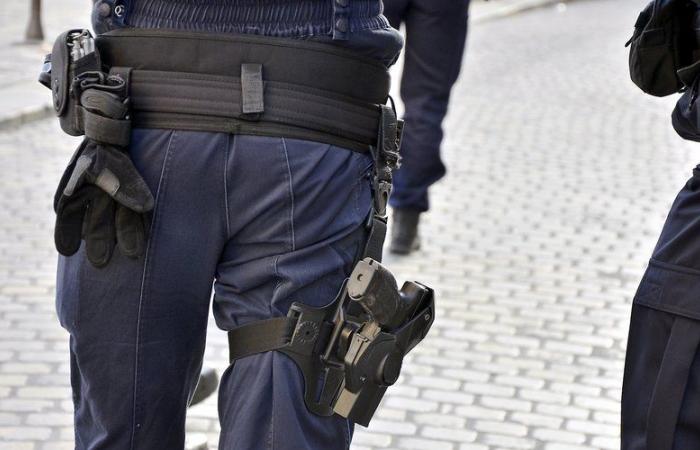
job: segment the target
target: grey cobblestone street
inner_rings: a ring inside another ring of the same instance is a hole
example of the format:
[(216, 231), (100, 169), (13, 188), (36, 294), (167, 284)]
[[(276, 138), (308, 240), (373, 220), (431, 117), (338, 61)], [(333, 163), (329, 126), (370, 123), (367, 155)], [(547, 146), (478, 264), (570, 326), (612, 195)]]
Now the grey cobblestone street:
[[(624, 46), (643, 0), (582, 0), (475, 25), (471, 31), (465, 65), (446, 124), (445, 158), (450, 173), (432, 192), (433, 207), (422, 229), (424, 250), (408, 258), (386, 258), (398, 278), (417, 279), (437, 289), (438, 316), (430, 336), (406, 361), (400, 382), (389, 392), (369, 429), (356, 428), (353, 450), (384, 449), (474, 450), (517, 449), (571, 450), (619, 448), (619, 403), (630, 303), (671, 202), (699, 158), (692, 145), (675, 136), (669, 119), (674, 99), (652, 99), (641, 94), (628, 79)], [(62, 134), (54, 120), (44, 120), (0, 133), (0, 416), (0, 450), (73, 449), (68, 368), (67, 334), (59, 327), (54, 310), (56, 256), (52, 239), (53, 215), (51, 204), (56, 183), (77, 141)], [(216, 398), (212, 398), (190, 410), (188, 430), (209, 435), (210, 449), (217, 441)], [(211, 323), (205, 364), (223, 371), (226, 365), (225, 335)]]

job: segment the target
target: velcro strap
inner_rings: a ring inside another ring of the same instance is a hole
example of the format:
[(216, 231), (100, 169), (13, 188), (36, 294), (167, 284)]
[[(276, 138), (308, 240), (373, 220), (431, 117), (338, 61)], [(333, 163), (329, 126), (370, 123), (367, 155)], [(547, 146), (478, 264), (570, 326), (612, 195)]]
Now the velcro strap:
[(398, 120), (395, 112), (391, 106), (385, 105), (380, 105), (381, 113), (379, 128), (379, 135), (377, 141), (377, 145), (381, 146), (383, 156), (389, 167), (393, 169), (398, 163), (399, 139)]
[(242, 110), (242, 114), (258, 114), (264, 112), (263, 82), (262, 73), (262, 64), (243, 64), (241, 68)]
[(249, 356), (256, 354), (280, 349), (288, 345), (293, 334), (297, 322), (296, 318), (282, 317), (248, 323), (228, 332), (229, 348), (229, 357), (231, 362)]
[(129, 145), (131, 133), (131, 121), (108, 118), (89, 111), (84, 108), (82, 110), (83, 114), (82, 118), (84, 131), (87, 138), (103, 143), (124, 147)]

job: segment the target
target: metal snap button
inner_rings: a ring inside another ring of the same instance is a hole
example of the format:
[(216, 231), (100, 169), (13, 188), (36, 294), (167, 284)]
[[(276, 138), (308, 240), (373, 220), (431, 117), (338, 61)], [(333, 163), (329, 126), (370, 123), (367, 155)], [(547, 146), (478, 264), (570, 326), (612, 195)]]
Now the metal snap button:
[(340, 32), (345, 33), (348, 31), (349, 26), (348, 19), (346, 18), (338, 18), (335, 24), (336, 25), (336, 29)]
[(97, 7), (97, 11), (99, 16), (103, 18), (106, 18), (110, 16), (112, 12), (111, 7), (108, 3), (104, 2), (100, 2)]

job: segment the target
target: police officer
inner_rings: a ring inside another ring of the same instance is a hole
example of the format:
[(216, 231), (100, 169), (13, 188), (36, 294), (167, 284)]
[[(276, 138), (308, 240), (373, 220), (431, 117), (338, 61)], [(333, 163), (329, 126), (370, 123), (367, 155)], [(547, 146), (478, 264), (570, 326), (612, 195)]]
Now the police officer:
[(394, 178), (394, 191), (390, 203), (394, 209), (393, 220), (393, 234), (390, 249), (393, 253), (406, 254), (420, 247), (418, 228), (420, 214), (429, 209), (428, 188), (445, 175), (446, 169), (440, 157), (440, 148), (443, 137), (442, 123), (447, 111), (451, 90), (460, 72), (467, 33), (469, 0), (384, 0), (386, 17), (397, 30), (403, 22), (406, 27), (406, 41), (405, 62), (401, 86), (401, 96), (405, 106), (405, 117), (406, 125), (402, 147), (402, 164)]
[[(99, 125), (90, 132), (97, 137), (82, 146), (67, 169), (56, 196), (57, 221), (56, 242), (61, 254), (58, 267), (57, 306), (60, 322), (70, 333), (70, 364), (75, 414), (75, 440), (77, 449), (183, 449), (186, 408), (198, 378), (202, 362), (212, 284), (214, 288), (214, 313), (218, 327), (230, 331), (244, 324), (285, 315), (294, 301), (320, 307), (333, 299), (367, 238), (365, 224), (371, 210), (373, 155), (322, 139), (302, 138), (299, 133), (259, 133), (245, 124), (268, 112), (261, 102), (261, 67), (244, 65), (241, 77), (245, 118), (236, 123), (249, 132), (206, 131), (206, 120), (194, 113), (188, 120), (201, 119), (196, 131), (173, 126), (135, 126), (131, 133), (123, 133), (127, 112), (121, 108), (118, 86), (131, 74), (115, 67), (116, 76), (87, 75), (83, 87), (102, 86), (81, 100), (86, 114)], [(119, 30), (148, 29), (179, 30), (188, 39), (201, 39), (187, 32), (234, 36), (249, 34), (288, 38), (288, 43), (314, 41), (347, 49), (347, 57), (364, 59), (368, 71), (377, 60), (386, 67), (395, 61), (403, 41), (381, 13), (381, 0), (236, 1), (98, 0), (94, 3), (93, 24), (96, 33), (118, 33), (104, 42), (110, 50), (102, 59), (127, 60), (149, 44), (148, 35), (169, 45), (167, 34), (140, 34), (142, 44), (122, 53)], [(221, 449), (348, 449), (353, 433), (352, 423), (337, 415), (325, 417), (311, 413), (304, 403), (304, 379), (292, 360), (278, 352), (265, 352), (239, 359), (222, 376), (219, 401)], [(170, 92), (195, 111), (202, 100), (201, 86), (182, 78), (163, 89), (163, 72), (150, 84), (134, 72), (132, 81), (160, 95), (157, 106), (167, 113)], [(228, 54), (201, 55), (194, 45), (192, 66), (215, 67), (230, 60)], [(176, 65), (180, 56), (162, 48), (146, 56), (144, 64)], [(147, 123), (149, 95), (131, 99)], [(52, 84), (57, 111), (63, 109), (61, 81)], [(72, 43), (66, 51), (81, 56), (91, 51)], [(228, 114), (224, 91), (219, 102), (208, 98), (208, 105), (219, 105)], [(60, 44), (53, 54), (54, 73), (62, 57)], [(213, 90), (221, 76), (212, 74), (207, 79)], [(207, 41), (214, 47), (225, 37)], [(110, 114), (91, 114), (101, 108)], [(178, 123), (163, 113), (167, 123)]]
[[(700, 303), (697, 298), (700, 287), (700, 165), (676, 197), (633, 301), (624, 373), (621, 415), (621, 449), (626, 450), (679, 450), (700, 448)], [(637, 21), (632, 39), (630, 65), (632, 78), (645, 92), (658, 96), (665, 96), (683, 90), (673, 114), (673, 126), (683, 138), (700, 142), (700, 102), (698, 98), (700, 41), (697, 29), (700, 22), (700, 6), (689, 0), (659, 0), (648, 5)], [(666, 42), (659, 42), (660, 35)]]

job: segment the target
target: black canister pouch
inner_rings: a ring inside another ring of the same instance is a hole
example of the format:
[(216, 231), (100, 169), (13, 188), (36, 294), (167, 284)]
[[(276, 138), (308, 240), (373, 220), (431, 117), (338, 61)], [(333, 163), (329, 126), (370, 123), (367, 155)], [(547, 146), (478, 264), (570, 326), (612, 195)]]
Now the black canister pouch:
[(700, 142), (700, 118), (698, 100), (698, 91), (700, 87), (700, 78), (696, 78), (691, 87), (684, 92), (677, 103), (672, 114), (672, 123), (675, 130), (683, 139)]
[(635, 24), (635, 31), (628, 44), (630, 46), (629, 65), (631, 79), (640, 89), (651, 95), (662, 97), (681, 91), (684, 85), (677, 73), (677, 71), (694, 63), (700, 46), (696, 38), (694, 23), (698, 10), (698, 5), (689, 0), (654, 0), (641, 12)]
[(678, 101), (672, 114), (672, 124), (677, 133), (684, 139), (693, 141), (700, 142), (700, 115), (699, 111), (698, 98), (700, 94), (700, 60), (693, 64), (678, 71), (678, 75), (685, 87), (685, 91)]
[(81, 40), (88, 41), (93, 39), (89, 31), (81, 29), (73, 29), (63, 33), (55, 40), (50, 59), (50, 88), (52, 92), (52, 99), (54, 110), (59, 119), (62, 130), (71, 136), (79, 136), (84, 135), (79, 108), (79, 92), (74, 91), (75, 82), (82, 74), (102, 70), (98, 52), (94, 50), (94, 46), (87, 48), (78, 48)]

